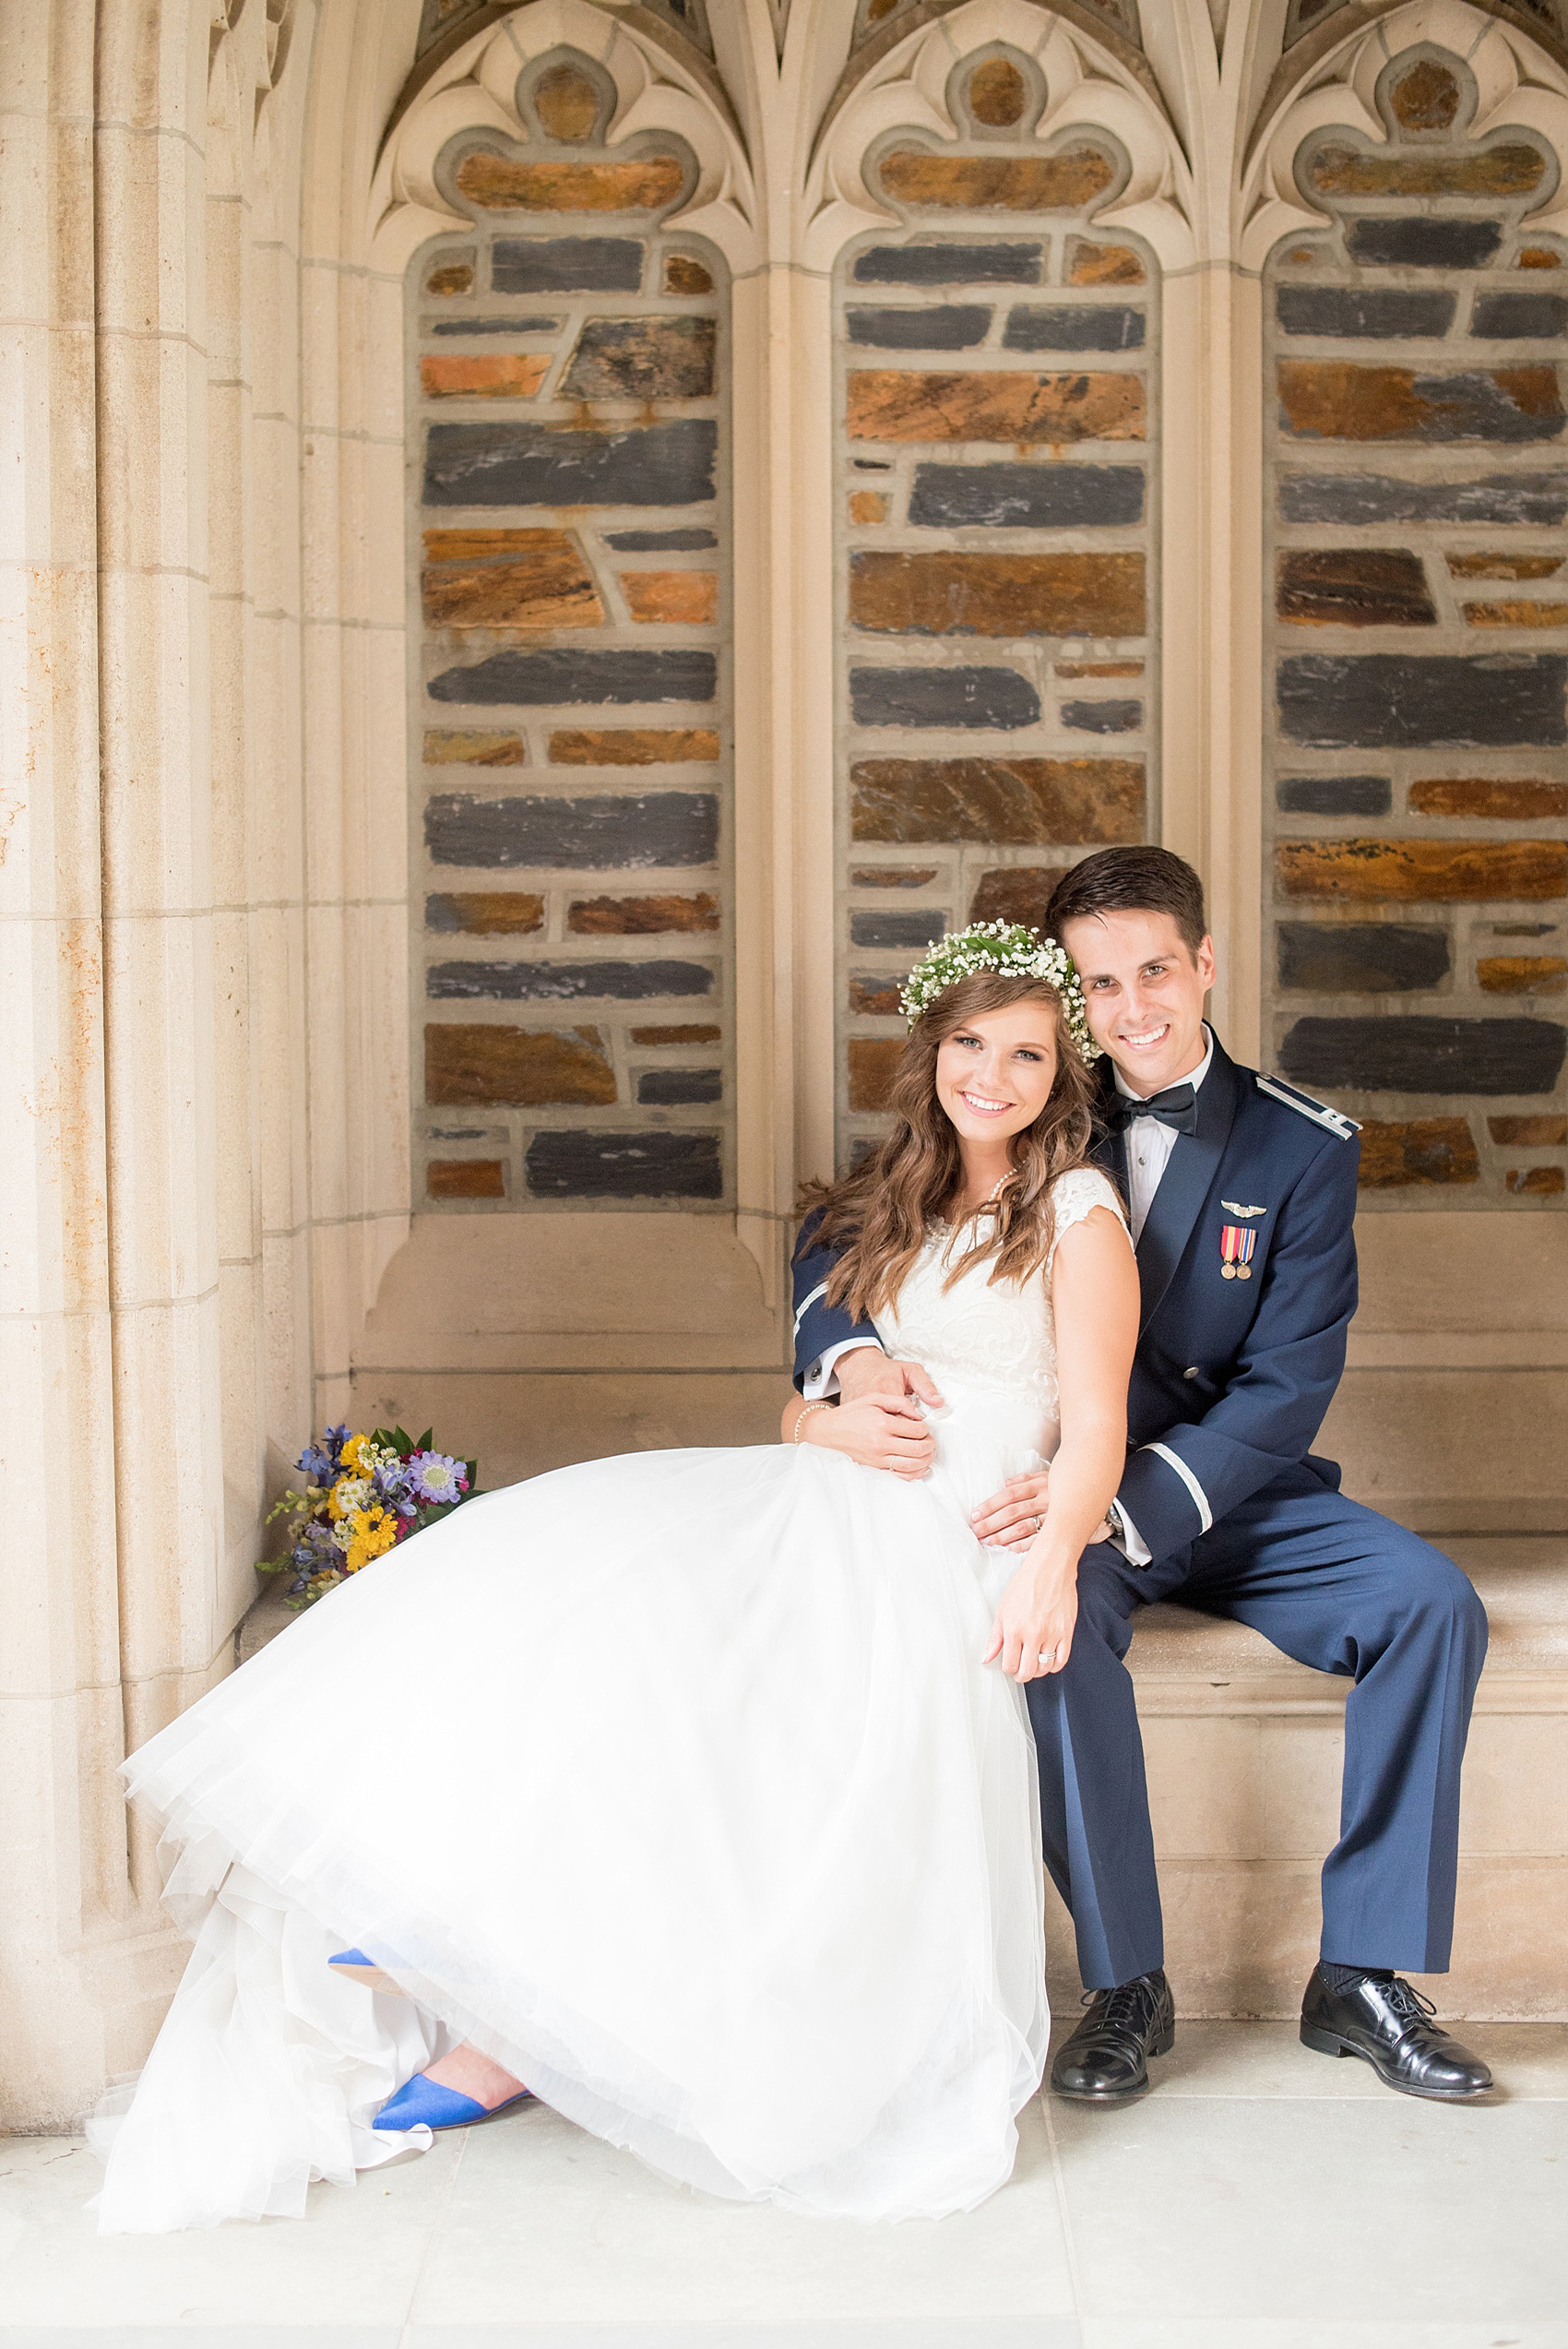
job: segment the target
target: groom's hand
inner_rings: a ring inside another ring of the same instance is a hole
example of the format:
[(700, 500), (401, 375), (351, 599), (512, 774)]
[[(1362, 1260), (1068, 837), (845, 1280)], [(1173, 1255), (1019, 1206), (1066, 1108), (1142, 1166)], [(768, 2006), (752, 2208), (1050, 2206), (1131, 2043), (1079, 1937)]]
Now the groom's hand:
[(943, 1406), (944, 1399), (921, 1364), (891, 1358), (875, 1345), (863, 1345), (839, 1355), (835, 1366), (841, 1396), (846, 1404), (876, 1397), (892, 1405), (909, 1395), (938, 1409)]
[(1049, 1508), (1049, 1468), (1010, 1478), (1000, 1492), (991, 1496), (971, 1516), (971, 1527), (978, 1540), (988, 1546), (1022, 1551), (1028, 1548)]

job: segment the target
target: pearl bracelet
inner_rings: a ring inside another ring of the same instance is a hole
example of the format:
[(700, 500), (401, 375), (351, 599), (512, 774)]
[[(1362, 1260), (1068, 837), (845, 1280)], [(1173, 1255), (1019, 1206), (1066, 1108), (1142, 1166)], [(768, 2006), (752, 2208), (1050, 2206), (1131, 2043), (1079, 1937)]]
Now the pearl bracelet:
[(802, 1440), (802, 1430), (812, 1413), (829, 1410), (835, 1407), (832, 1401), (824, 1400), (812, 1402), (805, 1405), (797, 1420), (792, 1438), (792, 1443), (798, 1446)]

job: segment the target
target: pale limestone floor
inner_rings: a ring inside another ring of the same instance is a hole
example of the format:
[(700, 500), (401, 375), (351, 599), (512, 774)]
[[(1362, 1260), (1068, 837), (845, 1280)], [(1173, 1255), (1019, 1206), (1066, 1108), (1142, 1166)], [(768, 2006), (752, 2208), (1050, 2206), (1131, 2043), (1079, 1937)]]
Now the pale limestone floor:
[(1014, 2181), (972, 2216), (880, 2230), (718, 2203), (671, 2187), (537, 2106), (342, 2188), (316, 2188), (307, 2218), (160, 2238), (99, 2239), (83, 2207), (100, 2175), (90, 2153), (70, 2139), (0, 2141), (0, 2349), (1568, 2349), (1568, 2027), (1474, 2026), (1467, 2034), (1498, 2072), (1500, 2093), (1482, 2107), (1440, 2108), (1388, 2093), (1360, 2064), (1309, 2055), (1285, 2024), (1185, 2024), (1149, 2098), (1123, 2114), (1086, 2113), (1046, 2098), (1028, 2110)]

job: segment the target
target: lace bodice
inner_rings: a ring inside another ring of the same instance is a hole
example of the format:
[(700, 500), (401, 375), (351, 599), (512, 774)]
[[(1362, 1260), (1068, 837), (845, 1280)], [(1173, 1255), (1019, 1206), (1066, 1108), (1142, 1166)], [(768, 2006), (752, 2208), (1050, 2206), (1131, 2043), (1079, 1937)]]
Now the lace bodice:
[(944, 1291), (944, 1281), (962, 1228), (944, 1227), (932, 1235), (907, 1278), (892, 1308), (876, 1315), (875, 1329), (889, 1352), (925, 1364), (940, 1386), (944, 1377), (1034, 1401), (1050, 1422), (1059, 1419), (1055, 1336), (1051, 1300), (1051, 1261), (1063, 1234), (1098, 1207), (1107, 1207), (1124, 1223), (1123, 1211), (1111, 1180), (1096, 1168), (1083, 1167), (1060, 1176), (1052, 1193), (1054, 1225), (1051, 1254), (1044, 1268), (1023, 1282), (991, 1282), (992, 1262), (982, 1262)]

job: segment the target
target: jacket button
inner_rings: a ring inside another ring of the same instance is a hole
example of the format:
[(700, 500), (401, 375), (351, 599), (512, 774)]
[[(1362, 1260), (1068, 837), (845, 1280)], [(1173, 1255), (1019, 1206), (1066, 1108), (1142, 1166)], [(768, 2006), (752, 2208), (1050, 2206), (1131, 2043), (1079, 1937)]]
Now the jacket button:
[(1202, 1375), (1199, 1365), (1191, 1365), (1184, 1370), (1182, 1375), (1184, 1379), (1191, 1380), (1198, 1378)]

